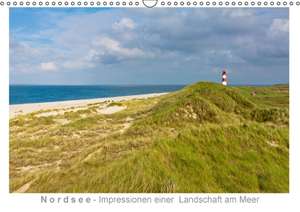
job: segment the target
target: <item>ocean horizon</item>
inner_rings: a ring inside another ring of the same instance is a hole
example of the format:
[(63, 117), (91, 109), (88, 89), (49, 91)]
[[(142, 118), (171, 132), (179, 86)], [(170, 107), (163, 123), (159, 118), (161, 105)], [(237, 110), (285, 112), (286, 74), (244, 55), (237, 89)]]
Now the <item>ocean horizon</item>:
[(20, 85), (9, 85), (9, 104), (11, 105), (31, 103), (37, 103), (50, 102), (63, 101), (74, 100), (89, 99), (122, 96), (136, 95), (153, 93), (157, 93), (170, 92), (178, 90), (184, 87), (186, 85), (24, 85), (18, 84)]
[[(176, 85), (120, 85), (39, 85), (35, 84), (31, 85), (27, 84), (15, 84), (9, 86), (9, 104), (11, 105), (31, 103), (55, 102), (59, 101), (78, 100), (101, 98), (113, 97), (122, 96), (137, 95), (155, 93), (172, 92), (180, 89), (186, 86), (186, 84)], [(277, 84), (233, 84), (229, 86), (258, 86), (258, 87), (275, 85)], [(284, 84), (289, 84), (287, 83), (281, 83)]]

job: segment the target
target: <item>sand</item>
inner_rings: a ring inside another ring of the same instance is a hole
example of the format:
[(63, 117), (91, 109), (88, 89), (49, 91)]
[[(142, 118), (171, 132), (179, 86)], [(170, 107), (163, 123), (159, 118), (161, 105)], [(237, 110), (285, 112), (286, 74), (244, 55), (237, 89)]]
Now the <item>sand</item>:
[(113, 106), (109, 107), (106, 107), (102, 109), (99, 110), (99, 113), (104, 114), (112, 114), (123, 110), (126, 109), (126, 106)]
[[(153, 93), (149, 94), (146, 94), (126, 96), (113, 97), (101, 98), (90, 99), (78, 100), (63, 101), (55, 102), (37, 103), (23, 104), (11, 105), (9, 106), (10, 112), (10, 118), (13, 118), (19, 115), (23, 115), (44, 110), (48, 110), (42, 114), (39, 115), (42, 116), (56, 115), (60, 113), (60, 111), (47, 111), (50, 110), (74, 110), (83, 109), (87, 108), (89, 104), (93, 104), (98, 103), (109, 101), (114, 101), (114, 102), (130, 100), (135, 99), (147, 99), (147, 98), (159, 96), (167, 94), (168, 93)], [(113, 106), (114, 107), (107, 108), (103, 108), (103, 113), (108, 114), (114, 113), (124, 109), (123, 107)]]

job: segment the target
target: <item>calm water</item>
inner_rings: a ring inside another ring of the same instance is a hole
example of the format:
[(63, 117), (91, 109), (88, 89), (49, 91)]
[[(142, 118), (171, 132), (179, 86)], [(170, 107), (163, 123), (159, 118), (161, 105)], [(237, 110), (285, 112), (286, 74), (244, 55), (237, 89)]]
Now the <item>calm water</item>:
[(178, 90), (185, 86), (183, 85), (158, 85), (122, 86), (53, 86), (29, 85), (10, 85), (10, 94), (9, 98), (10, 104), (17, 104), (32, 103), (47, 102), (60, 101), (71, 100), (86, 99), (107, 97), (122, 96), (142, 94), (153, 93), (168, 92)]

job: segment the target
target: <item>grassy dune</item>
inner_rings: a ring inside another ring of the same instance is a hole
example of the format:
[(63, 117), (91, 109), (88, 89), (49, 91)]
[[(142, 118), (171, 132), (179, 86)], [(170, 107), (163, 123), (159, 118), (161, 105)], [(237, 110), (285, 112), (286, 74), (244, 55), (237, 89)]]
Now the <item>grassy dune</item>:
[[(47, 110), (10, 119), (10, 192), (17, 192), (289, 192), (289, 119), (288, 115), (289, 95), (287, 84), (267, 87), (225, 87), (218, 84), (202, 82), (186, 87), (182, 90), (158, 97), (141, 100), (132, 100), (119, 102), (92, 104), (84, 109), (44, 117), (39, 115)], [(98, 108), (104, 105), (111, 106), (122, 106), (127, 108), (114, 114), (100, 114)]]

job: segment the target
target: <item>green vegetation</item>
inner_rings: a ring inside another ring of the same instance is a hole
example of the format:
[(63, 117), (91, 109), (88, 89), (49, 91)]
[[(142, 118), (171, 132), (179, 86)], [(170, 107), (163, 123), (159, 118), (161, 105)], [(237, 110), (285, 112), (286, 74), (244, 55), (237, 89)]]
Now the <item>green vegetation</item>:
[(111, 106), (122, 106), (122, 103), (120, 102), (112, 102), (108, 104), (109, 108)]
[[(280, 85), (265, 87), (225, 87), (218, 84), (201, 82), (164, 96), (146, 99), (88, 105), (87, 109), (38, 118), (33, 114), (16, 117), (10, 121), (10, 191), (25, 192), (289, 192), (289, 94), (287, 85)], [(112, 114), (99, 114), (97, 108), (104, 105), (109, 106), (126, 106), (125, 110)]]

